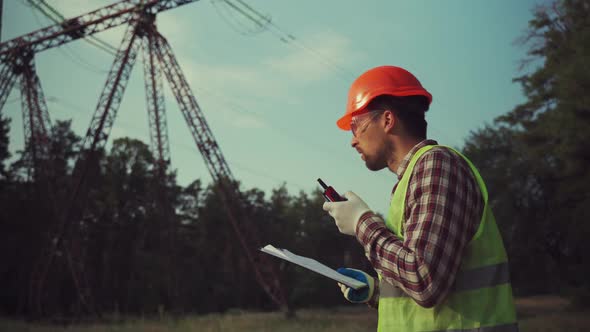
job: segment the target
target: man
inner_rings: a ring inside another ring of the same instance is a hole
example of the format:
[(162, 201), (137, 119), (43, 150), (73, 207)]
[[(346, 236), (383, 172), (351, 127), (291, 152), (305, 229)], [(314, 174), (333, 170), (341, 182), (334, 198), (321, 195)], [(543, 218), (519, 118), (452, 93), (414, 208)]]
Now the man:
[(506, 253), (492, 213), (488, 204), (488, 194), (482, 178), (469, 160), (453, 149), (438, 145), (436, 141), (426, 139), (426, 114), (433, 97), (410, 72), (395, 66), (381, 66), (365, 72), (355, 80), (350, 88), (346, 112), (336, 123), (342, 130), (352, 130), (352, 147), (357, 150), (368, 169), (375, 171), (387, 168), (398, 176), (398, 182), (394, 188), (389, 210), (385, 221), (371, 211), (365, 202), (352, 192), (345, 193), (346, 202), (326, 202), (323, 207), (334, 219), (341, 233), (356, 236), (378, 276), (379, 281), (362, 271), (344, 268), (338, 270), (342, 273), (366, 282), (369, 286), (357, 291), (341, 284), (342, 293), (351, 302), (366, 303), (379, 309), (378, 331), (518, 331), (509, 277)]

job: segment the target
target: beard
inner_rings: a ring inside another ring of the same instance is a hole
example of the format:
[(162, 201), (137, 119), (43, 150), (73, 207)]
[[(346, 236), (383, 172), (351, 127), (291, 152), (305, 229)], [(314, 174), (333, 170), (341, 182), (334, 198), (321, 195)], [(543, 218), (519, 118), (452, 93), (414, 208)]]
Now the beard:
[(372, 156), (365, 155), (365, 164), (368, 169), (372, 171), (378, 171), (386, 167), (387, 167), (387, 160), (388, 159), (384, 158), (384, 154), (375, 154)]
[(388, 167), (388, 161), (390, 156), (392, 152), (392, 148), (391, 144), (386, 143), (382, 145), (381, 144), (381, 148), (370, 155), (365, 154), (365, 164), (368, 169), (372, 171), (378, 171)]
[(367, 168), (372, 171), (378, 171), (385, 168), (388, 165), (385, 163), (378, 162), (376, 161), (374, 162), (367, 159), (365, 162)]

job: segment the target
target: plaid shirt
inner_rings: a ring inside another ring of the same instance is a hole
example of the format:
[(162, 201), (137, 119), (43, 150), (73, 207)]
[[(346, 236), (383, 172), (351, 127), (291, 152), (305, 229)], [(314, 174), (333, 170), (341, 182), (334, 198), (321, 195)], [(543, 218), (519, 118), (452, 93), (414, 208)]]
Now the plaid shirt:
[[(483, 198), (476, 181), (467, 163), (459, 156), (446, 148), (435, 147), (422, 155), (413, 169), (407, 190), (403, 224), (405, 239), (401, 240), (394, 233), (387, 229), (383, 219), (372, 213), (363, 214), (357, 225), (356, 234), (358, 240), (364, 248), (367, 257), (376, 271), (389, 283), (400, 288), (422, 306), (431, 307), (443, 301), (454, 281), (466, 246), (477, 230), (483, 211)], [(427, 145), (436, 145), (436, 141), (424, 140), (412, 148), (398, 167), (396, 174), (400, 180), (413, 155), (421, 148)], [(374, 307), (378, 300), (378, 291), (369, 304)]]

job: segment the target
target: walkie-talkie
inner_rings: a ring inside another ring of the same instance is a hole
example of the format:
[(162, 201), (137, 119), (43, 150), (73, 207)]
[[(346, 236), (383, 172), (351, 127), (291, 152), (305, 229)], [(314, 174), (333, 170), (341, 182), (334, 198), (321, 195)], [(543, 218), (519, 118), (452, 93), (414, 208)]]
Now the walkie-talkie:
[(332, 186), (327, 186), (319, 177), (317, 180), (324, 190), (323, 195), (327, 201), (333, 202), (342, 201), (346, 201), (346, 198), (343, 197), (338, 194)]

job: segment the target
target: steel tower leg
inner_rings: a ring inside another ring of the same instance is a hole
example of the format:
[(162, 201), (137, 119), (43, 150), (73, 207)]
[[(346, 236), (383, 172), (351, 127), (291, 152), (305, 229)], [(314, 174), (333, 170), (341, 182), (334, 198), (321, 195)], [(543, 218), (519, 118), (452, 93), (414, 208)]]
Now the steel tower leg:
[(87, 312), (93, 314), (99, 314), (92, 297), (92, 293), (84, 272), (84, 265), (78, 252), (73, 252), (68, 246), (79, 245), (75, 242), (71, 242), (72, 238), (79, 238), (80, 232), (80, 224), (88, 192), (87, 177), (91, 165), (94, 161), (95, 154), (98, 150), (103, 148), (106, 143), (131, 72), (136, 58), (140, 40), (137, 33), (141, 22), (137, 21), (128, 28), (107, 78), (106, 83), (82, 145), (81, 151), (74, 170), (71, 196), (66, 205), (60, 218), (58, 227), (52, 240), (44, 253), (40, 262), (39, 276), (35, 279), (36, 283), (35, 288), (39, 298), (44, 288), (48, 272), (59, 248), (67, 252), (66, 257), (71, 269), (79, 272), (73, 277), (81, 306)]
[(257, 252), (257, 248), (260, 244), (254, 224), (247, 218), (242, 205), (244, 201), (230, 170), (195, 98), (171, 48), (165, 38), (156, 31), (154, 26), (152, 33), (157, 39), (157, 53), (164, 72), (175, 96), (195, 142), (202, 155), (209, 170), (216, 184), (217, 191), (226, 208), (231, 225), (254, 272), (257, 280), (272, 301), (284, 311), (290, 313), (285, 294), (276, 271), (275, 262)]

